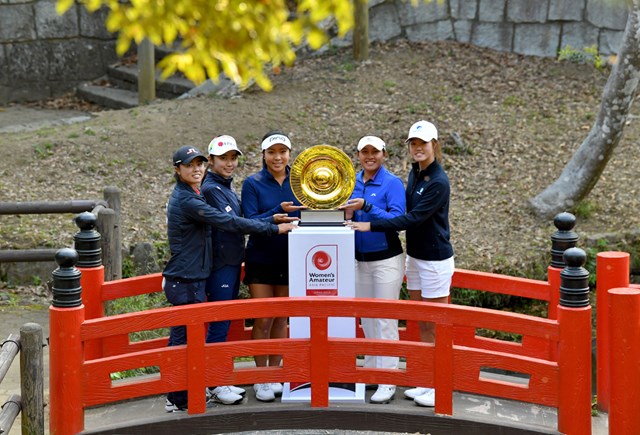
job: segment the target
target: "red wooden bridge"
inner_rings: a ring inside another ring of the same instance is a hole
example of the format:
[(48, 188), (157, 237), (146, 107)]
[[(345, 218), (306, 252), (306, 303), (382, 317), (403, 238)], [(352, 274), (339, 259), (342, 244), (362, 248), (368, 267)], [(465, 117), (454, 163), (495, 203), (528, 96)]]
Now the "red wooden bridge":
[[(50, 434), (75, 434), (83, 431), (85, 408), (179, 390), (189, 391), (189, 416), (205, 413), (205, 386), (219, 385), (309, 381), (313, 384), (310, 408), (331, 408), (328, 398), (328, 383), (333, 382), (433, 386), (436, 390), (435, 415), (451, 416), (453, 391), (473, 393), (558, 408), (558, 432), (578, 435), (591, 434), (592, 388), (592, 318), (584, 252), (574, 247), (565, 251), (563, 233), (571, 230), (558, 225), (547, 282), (460, 269), (455, 270), (453, 287), (525, 297), (548, 303), (548, 318), (487, 309), (409, 301), (395, 301), (325, 297), (256, 299), (198, 304), (104, 317), (104, 304), (115, 299), (161, 291), (161, 274), (105, 282), (103, 266), (84, 267), (84, 253), (93, 253), (89, 264), (95, 265), (94, 251), (77, 245), (78, 253), (69, 249), (59, 250), (56, 259), (60, 267), (54, 271), (54, 298), (50, 313)], [(610, 434), (639, 434), (640, 426), (640, 286), (629, 285), (629, 253), (605, 252), (597, 256), (597, 396), (599, 409), (608, 412)], [(360, 333), (353, 339), (327, 337), (328, 317), (379, 317), (406, 320), (399, 341), (364, 339)], [(251, 340), (244, 321), (256, 317), (277, 317), (285, 313), (290, 317), (310, 317), (310, 339)], [(129, 334), (181, 325), (187, 326), (188, 345), (167, 347), (167, 338), (132, 342)], [(397, 355), (407, 361), (402, 369), (371, 369), (356, 366), (357, 357), (364, 354)], [(283, 366), (236, 368), (234, 358), (263, 354), (283, 354)], [(232, 319), (232, 326), (227, 343), (205, 344), (206, 323)], [(145, 367), (159, 367), (159, 375), (112, 382), (111, 373)], [(522, 374), (529, 382), (514, 383), (482, 377), (481, 370), (496, 369)], [(422, 343), (418, 338), (417, 320), (436, 323), (436, 345)], [(509, 342), (477, 336), (479, 328), (520, 334), (521, 342)], [(252, 418), (246, 417), (247, 426), (236, 430), (249, 430)], [(362, 430), (379, 430), (363, 425)]]

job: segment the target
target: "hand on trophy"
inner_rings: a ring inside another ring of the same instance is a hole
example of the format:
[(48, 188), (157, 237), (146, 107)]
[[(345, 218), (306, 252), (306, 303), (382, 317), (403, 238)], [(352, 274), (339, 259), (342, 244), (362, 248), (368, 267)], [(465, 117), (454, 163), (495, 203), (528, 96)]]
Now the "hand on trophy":
[(345, 224), (343, 225), (347, 226), (356, 231), (365, 232), (371, 231), (371, 226), (370, 222), (358, 222), (348, 221), (343, 223)]
[(293, 202), (291, 201), (285, 201), (280, 204), (283, 210), (287, 213), (305, 209), (307, 209), (307, 207), (303, 205), (299, 206), (295, 206)]
[(297, 225), (293, 223), (282, 223), (277, 225), (279, 230), (278, 234), (283, 234), (287, 233), (292, 230), (298, 227), (297, 226)]
[(273, 215), (273, 219), (275, 224), (288, 223), (295, 222), (300, 220), (300, 218), (296, 217), (291, 217), (289, 216), (285, 213), (281, 213), (279, 214), (275, 214)]
[(347, 202), (337, 208), (344, 210), (351, 210), (353, 211), (362, 209), (364, 207), (365, 201), (363, 198), (352, 198), (347, 201)]

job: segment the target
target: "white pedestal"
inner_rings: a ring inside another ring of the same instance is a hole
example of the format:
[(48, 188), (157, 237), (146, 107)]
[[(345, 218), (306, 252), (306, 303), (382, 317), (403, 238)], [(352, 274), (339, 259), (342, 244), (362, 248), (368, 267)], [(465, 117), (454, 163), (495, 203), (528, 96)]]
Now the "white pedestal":
[[(293, 230), (289, 235), (289, 295), (293, 297), (314, 296), (330, 296), (355, 297), (355, 263), (353, 230), (342, 226), (326, 227), (300, 227)], [(364, 403), (365, 389), (364, 384), (333, 384), (329, 385), (329, 401), (352, 402)], [(329, 337), (354, 338), (356, 334), (355, 318), (330, 317), (328, 321), (328, 333)], [(311, 387), (309, 383), (296, 384), (285, 383), (281, 402), (309, 402), (311, 398)], [(310, 334), (310, 318), (290, 317), (290, 338), (308, 338)]]

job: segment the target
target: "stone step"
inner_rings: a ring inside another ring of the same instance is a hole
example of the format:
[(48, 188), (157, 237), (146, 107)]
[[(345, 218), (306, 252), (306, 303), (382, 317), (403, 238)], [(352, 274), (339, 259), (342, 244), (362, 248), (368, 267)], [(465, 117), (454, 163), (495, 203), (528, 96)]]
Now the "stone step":
[[(117, 87), (135, 92), (138, 88), (138, 68), (136, 64), (130, 65), (113, 65), (108, 68), (107, 73), (109, 82)], [(190, 81), (183, 77), (175, 75), (164, 80), (160, 80), (160, 72), (158, 71), (156, 75), (156, 96), (160, 98), (173, 99), (193, 89), (195, 85)]]
[(107, 108), (116, 109), (132, 108), (138, 106), (138, 97), (137, 92), (112, 87), (89, 84), (82, 84), (77, 88), (76, 93), (79, 97)]

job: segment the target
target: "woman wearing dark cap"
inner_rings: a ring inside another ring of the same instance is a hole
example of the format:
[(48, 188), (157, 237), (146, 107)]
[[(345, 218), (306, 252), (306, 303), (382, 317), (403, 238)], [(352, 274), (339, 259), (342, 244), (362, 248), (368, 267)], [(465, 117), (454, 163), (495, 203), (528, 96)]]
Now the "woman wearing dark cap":
[[(407, 252), (406, 267), (407, 286), (411, 299), (437, 303), (447, 303), (454, 269), (454, 254), (450, 239), (449, 216), (450, 184), (447, 176), (439, 162), (443, 159), (436, 127), (431, 123), (423, 120), (412, 125), (406, 142), (409, 148), (409, 152), (414, 160), (406, 188), (407, 214), (388, 220), (375, 220), (371, 222), (347, 222), (346, 224), (358, 231), (375, 231), (406, 230), (406, 248)], [(405, 391), (405, 396), (412, 399), (420, 406), (435, 406), (435, 392), (433, 388), (418, 387)], [(428, 343), (435, 343), (435, 325), (430, 322), (419, 322), (421, 341)]]
[[(163, 272), (163, 281), (162, 286), (168, 301), (175, 306), (206, 302), (205, 285), (212, 268), (212, 254), (211, 225), (224, 230), (245, 233), (257, 233), (269, 236), (288, 232), (295, 226), (290, 223), (277, 224), (246, 219), (221, 212), (207, 204), (200, 190), (200, 184), (205, 174), (207, 158), (195, 147), (185, 146), (180, 148), (174, 153), (173, 160), (176, 182), (167, 207), (167, 216), (168, 238), (171, 256)], [(165, 409), (168, 413), (187, 409), (187, 391), (168, 392)], [(169, 346), (186, 344), (186, 326), (177, 326), (170, 329)], [(278, 218), (288, 219), (282, 215)]]
[[(257, 219), (277, 213), (286, 213), (293, 217), (299, 217), (299, 210), (303, 208), (293, 194), (289, 179), (289, 164), (291, 149), (291, 140), (281, 131), (271, 131), (264, 136), (261, 145), (263, 156), (263, 167), (261, 171), (248, 177), (244, 182), (241, 194), (243, 215), (247, 218)], [(245, 274), (244, 283), (248, 285), (252, 298), (281, 297), (288, 297), (288, 239), (286, 234), (271, 236), (251, 235), (247, 244), (245, 260)], [(252, 339), (287, 338), (287, 316), (276, 318), (255, 318), (252, 333)], [(258, 400), (266, 402), (274, 401), (276, 395), (281, 394), (283, 386), (279, 383), (254, 384), (254, 389)], [(255, 362), (257, 367), (279, 366), (282, 359), (281, 355), (254, 355)]]

